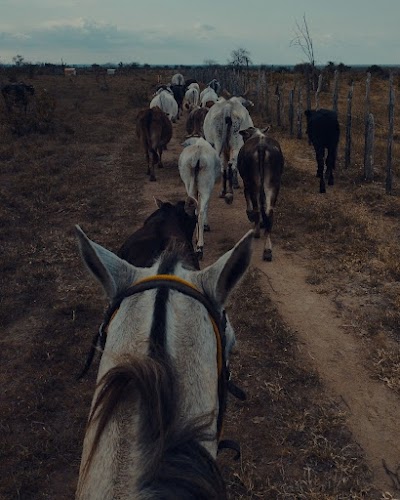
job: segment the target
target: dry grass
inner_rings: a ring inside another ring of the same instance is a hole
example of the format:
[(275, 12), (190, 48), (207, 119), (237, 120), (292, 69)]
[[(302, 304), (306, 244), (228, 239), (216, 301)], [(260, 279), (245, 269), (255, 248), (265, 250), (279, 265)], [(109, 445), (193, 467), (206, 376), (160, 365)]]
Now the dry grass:
[(239, 435), (243, 447), (241, 463), (236, 466), (225, 457), (222, 462), (232, 498), (305, 499), (343, 499), (380, 498), (369, 486), (370, 475), (362, 457), (362, 452), (352, 440), (351, 435), (345, 426), (345, 410), (325, 396), (317, 374), (306, 369), (298, 355), (295, 337), (281, 321), (274, 306), (257, 285), (258, 273), (253, 270), (235, 294), (230, 314), (235, 326), (239, 341), (239, 355), (233, 358), (233, 374), (236, 380), (241, 380), (249, 398), (244, 404), (231, 401), (226, 430), (228, 437)]
[[(98, 327), (104, 303), (97, 287), (90, 284), (82, 269), (72, 229), (77, 222), (97, 241), (114, 251), (140, 221), (141, 185), (144, 180), (143, 155), (137, 148), (134, 130), (136, 107), (147, 102), (157, 80), (157, 73), (146, 70), (140, 73), (107, 79), (107, 85), (90, 74), (73, 80), (62, 77), (40, 77), (31, 82), (47, 102), (39, 100), (36, 107), (41, 120), (52, 124), (45, 131), (33, 130), (19, 138), (8, 123), (0, 119), (1, 199), (0, 213), (1, 233), (2, 290), (0, 318), (2, 326), (0, 378), (3, 389), (0, 411), (0, 460), (3, 470), (0, 497), (26, 499), (71, 499), (76, 482), (84, 429), (93, 390), (94, 370), (86, 381), (75, 382), (93, 334)], [(344, 424), (345, 411), (326, 396), (316, 373), (308, 371), (298, 358), (295, 335), (284, 326), (273, 305), (258, 288), (256, 274), (249, 275), (251, 294), (244, 293), (245, 282), (233, 298), (231, 314), (240, 343), (240, 354), (233, 359), (234, 376), (246, 390), (249, 398), (244, 404), (230, 400), (226, 436), (239, 437), (243, 447), (241, 463), (233, 464), (228, 453), (220, 458), (231, 499), (378, 499), (382, 496), (371, 488), (369, 473), (360, 451)], [(355, 162), (346, 173), (338, 166), (337, 185), (324, 196), (319, 195), (314, 168), (310, 171), (303, 159), (314, 161), (312, 152), (305, 141), (290, 140), (277, 130), (287, 162), (277, 216), (275, 237), (286, 249), (311, 252), (317, 263), (308, 277), (324, 294), (335, 289), (338, 307), (345, 300), (360, 333), (368, 339), (371, 355), (371, 374), (398, 392), (399, 357), (397, 347), (399, 326), (398, 245), (400, 203), (397, 195), (385, 197), (381, 184), (363, 184), (360, 180), (360, 139), (355, 140)], [(355, 125), (361, 130), (362, 79), (358, 84)], [(376, 122), (384, 124), (384, 105), (374, 96), (373, 104), (382, 111)], [(221, 241), (221, 253), (231, 247), (234, 241)], [(384, 93), (384, 83), (374, 86), (374, 92)], [(342, 92), (340, 103), (342, 110), (345, 98)]]

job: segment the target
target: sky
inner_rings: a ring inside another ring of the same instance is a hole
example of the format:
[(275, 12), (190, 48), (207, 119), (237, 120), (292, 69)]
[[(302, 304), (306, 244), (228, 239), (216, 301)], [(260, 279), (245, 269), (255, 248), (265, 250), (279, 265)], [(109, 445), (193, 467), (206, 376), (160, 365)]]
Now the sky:
[(296, 24), (302, 26), (304, 14), (314, 46), (315, 62), (320, 65), (331, 61), (348, 65), (381, 65), (400, 64), (400, 0), (200, 0), (196, 2), (189, 0), (0, 0), (0, 63), (12, 63), (13, 57), (20, 54), (25, 61), (74, 64), (138, 63), (142, 64), (197, 65), (209, 60), (226, 65), (234, 49), (243, 48), (247, 50), (254, 64), (289, 65), (309, 61), (299, 46), (290, 43), (296, 36)]

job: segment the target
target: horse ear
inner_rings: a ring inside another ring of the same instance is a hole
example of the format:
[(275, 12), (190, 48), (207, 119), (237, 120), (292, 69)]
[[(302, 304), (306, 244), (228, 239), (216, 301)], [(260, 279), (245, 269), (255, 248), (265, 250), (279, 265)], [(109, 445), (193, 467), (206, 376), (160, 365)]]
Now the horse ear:
[(100, 283), (103, 287), (109, 299), (112, 300), (124, 289), (131, 285), (135, 280), (135, 267), (120, 258), (110, 251), (90, 240), (78, 225), (75, 227), (82, 259), (91, 273)]
[(202, 285), (205, 292), (211, 297), (220, 305), (223, 306), (227, 298), (230, 293), (240, 280), (250, 264), (252, 249), (253, 233), (252, 229), (229, 251), (219, 258), (215, 263), (198, 273)]

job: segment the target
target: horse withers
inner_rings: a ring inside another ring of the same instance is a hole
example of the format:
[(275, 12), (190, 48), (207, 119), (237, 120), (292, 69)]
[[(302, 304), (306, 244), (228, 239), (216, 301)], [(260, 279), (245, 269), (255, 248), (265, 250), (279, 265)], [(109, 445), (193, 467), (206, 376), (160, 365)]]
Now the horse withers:
[(225, 486), (215, 462), (226, 396), (226, 365), (224, 345), (224, 305), (229, 294), (247, 270), (251, 256), (252, 232), (247, 233), (236, 245), (213, 264), (201, 271), (191, 268), (174, 246), (167, 248), (150, 267), (135, 266), (92, 241), (77, 226), (77, 233), (82, 257), (88, 268), (101, 284), (111, 303), (103, 327), (106, 337), (85, 438), (77, 494), (77, 499), (146, 498), (190, 498), (225, 499)]

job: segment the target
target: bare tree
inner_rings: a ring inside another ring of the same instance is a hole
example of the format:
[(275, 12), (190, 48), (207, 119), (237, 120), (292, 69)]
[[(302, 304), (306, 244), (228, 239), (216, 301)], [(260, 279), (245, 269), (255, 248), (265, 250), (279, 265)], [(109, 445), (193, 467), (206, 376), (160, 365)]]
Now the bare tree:
[(304, 13), (302, 23), (296, 22), (295, 32), (295, 36), (290, 42), (290, 46), (298, 46), (302, 51), (307, 58), (309, 65), (309, 72), (308, 77), (311, 78), (312, 88), (315, 92), (317, 83), (316, 80), (316, 74), (315, 61), (313, 41), (310, 32), (306, 18), (306, 16)]
[(12, 60), (15, 65), (15, 66), (20, 67), (24, 65), (26, 63), (24, 58), (23, 56), (18, 54), (12, 58)]
[[(249, 51), (244, 48), (239, 48), (232, 51), (231, 54), (231, 59), (227, 61), (233, 70), (234, 78), (231, 83), (233, 86), (231, 90), (236, 94), (241, 94), (245, 92), (248, 87), (249, 83), (249, 74), (248, 69), (252, 62)], [(245, 74), (245, 69), (247, 70)]]
[(228, 64), (239, 70), (243, 69), (243, 67), (248, 67), (252, 62), (250, 55), (250, 53), (247, 49), (243, 48), (239, 48), (237, 49), (232, 51), (231, 54), (231, 58), (228, 62)]

